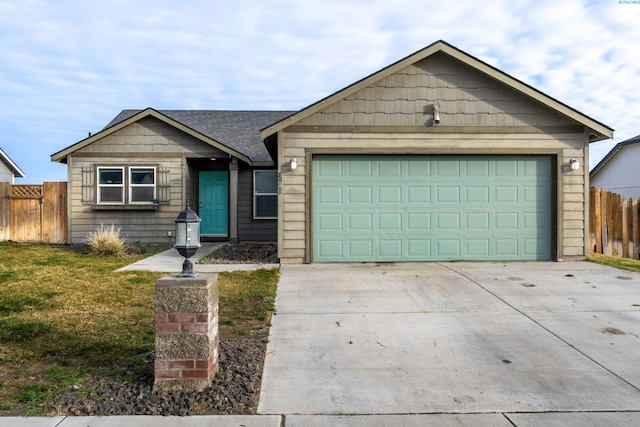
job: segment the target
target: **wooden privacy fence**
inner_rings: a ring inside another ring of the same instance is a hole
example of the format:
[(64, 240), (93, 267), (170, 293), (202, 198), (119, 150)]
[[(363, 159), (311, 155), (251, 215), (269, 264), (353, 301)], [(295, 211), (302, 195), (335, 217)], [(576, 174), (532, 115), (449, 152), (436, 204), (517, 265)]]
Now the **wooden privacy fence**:
[(0, 183), (0, 240), (9, 240), (20, 242), (67, 243), (67, 182), (46, 182), (42, 185), (12, 185), (8, 183)]
[(621, 195), (609, 192), (604, 189), (598, 189), (590, 187), (590, 246), (591, 252), (628, 258), (639, 259), (640, 229), (639, 217), (640, 199), (629, 199)]

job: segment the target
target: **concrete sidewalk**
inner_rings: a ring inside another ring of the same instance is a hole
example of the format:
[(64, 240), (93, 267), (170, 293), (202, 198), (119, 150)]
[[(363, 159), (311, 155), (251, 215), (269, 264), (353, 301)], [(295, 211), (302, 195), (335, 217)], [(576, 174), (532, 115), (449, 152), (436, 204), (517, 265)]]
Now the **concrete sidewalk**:
[(234, 416), (190, 416), (186, 417), (134, 416), (76, 417), (34, 417), (30, 418), (16, 417), (0, 417), (0, 427), (208, 427), (212, 426), (219, 427), (369, 427), (373, 426), (394, 427), (422, 427), (426, 426), (445, 427), (554, 427), (637, 426), (640, 422), (640, 412), (614, 412), (582, 413), (575, 413), (500, 414), (420, 414), (398, 415), (296, 415), (278, 416), (274, 415)]
[[(182, 271), (182, 265), (185, 259), (179, 255), (176, 249), (172, 248), (121, 268), (115, 271), (151, 271), (171, 273), (178, 273)], [(260, 268), (270, 269), (271, 268), (278, 268), (280, 264), (243, 264), (239, 263), (219, 264), (198, 264), (197, 260), (202, 257), (211, 253), (218, 247), (227, 243), (223, 242), (202, 242), (201, 247), (191, 259), (194, 264), (194, 271), (200, 273), (211, 273), (231, 271), (252, 270)]]

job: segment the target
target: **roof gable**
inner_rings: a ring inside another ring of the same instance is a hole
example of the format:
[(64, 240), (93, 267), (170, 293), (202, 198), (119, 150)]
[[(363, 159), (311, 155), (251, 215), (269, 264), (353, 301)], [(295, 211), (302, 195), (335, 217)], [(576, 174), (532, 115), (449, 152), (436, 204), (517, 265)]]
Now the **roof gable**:
[[(263, 140), (292, 125), (298, 124), (305, 119), (349, 97), (366, 88), (371, 87), (383, 80), (438, 53), (443, 53), (461, 62), (487, 76), (566, 117), (583, 125), (591, 130), (590, 142), (606, 139), (612, 137), (613, 133), (612, 129), (588, 117), (574, 109), (546, 95), (530, 86), (463, 52), (443, 41), (439, 41), (374, 73), (337, 92), (262, 130), (261, 135)], [(428, 101), (436, 101), (436, 98)]]
[(124, 110), (117, 116), (101, 131), (51, 156), (52, 161), (66, 162), (67, 156), (135, 122), (147, 117), (153, 117), (166, 123), (192, 136), (206, 144), (210, 145), (244, 161), (250, 164), (266, 162), (270, 163), (271, 159), (259, 136), (259, 129), (293, 113), (289, 111), (240, 111), (218, 110), (157, 110), (148, 108), (144, 110)]
[(598, 163), (590, 172), (590, 177), (592, 178), (596, 176), (600, 171), (604, 169), (607, 164), (624, 148), (632, 145), (640, 143), (640, 135), (621, 142), (615, 145)]
[(14, 177), (20, 178), (24, 178), (25, 176), (24, 172), (18, 167), (16, 163), (12, 161), (10, 157), (0, 148), (0, 161), (6, 166), (9, 171), (13, 173)]

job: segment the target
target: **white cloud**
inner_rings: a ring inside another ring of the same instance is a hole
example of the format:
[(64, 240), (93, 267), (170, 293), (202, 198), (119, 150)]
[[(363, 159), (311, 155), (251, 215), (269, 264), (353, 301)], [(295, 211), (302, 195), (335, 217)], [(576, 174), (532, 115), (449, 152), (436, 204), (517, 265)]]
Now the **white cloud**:
[[(183, 2), (114, 0), (107, 2), (25, 0), (20, 2), (0, 0), (0, 100), (0, 126), (3, 130), (0, 144), (28, 174), (27, 182), (66, 178), (63, 167), (49, 165), (49, 155), (102, 128), (122, 108), (169, 108), (214, 109), (301, 108), (441, 38), (617, 130), (615, 142), (640, 134), (640, 112), (635, 108), (640, 65), (636, 60), (640, 36), (640, 5), (620, 5), (614, 1), (544, 0), (479, 2), (475, 1), (429, 2), (422, 0), (328, 0), (321, 2), (303, 2), (292, 0), (215, 2), (200, 0)], [(611, 143), (594, 144), (592, 158), (600, 158)], [(27, 151), (13, 149), (19, 144), (34, 148)]]

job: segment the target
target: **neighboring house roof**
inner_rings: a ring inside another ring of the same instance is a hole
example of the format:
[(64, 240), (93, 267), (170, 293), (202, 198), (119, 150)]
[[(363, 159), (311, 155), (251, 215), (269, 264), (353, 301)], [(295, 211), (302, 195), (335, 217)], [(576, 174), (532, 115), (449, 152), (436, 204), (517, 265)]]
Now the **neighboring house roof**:
[(613, 129), (593, 119), (557, 100), (549, 96), (484, 62), (458, 49), (444, 41), (440, 40), (350, 85), (301, 110), (261, 130), (261, 136), (264, 140), (281, 130), (296, 123), (338, 101), (382, 79), (438, 52), (445, 53), (533, 99), (562, 114), (582, 124), (590, 129), (590, 142), (599, 141), (613, 137)]
[(633, 144), (640, 143), (640, 135), (621, 142), (614, 146), (600, 161), (590, 172), (590, 177), (593, 178), (615, 155), (625, 147)]
[(245, 111), (223, 110), (157, 110), (149, 108), (143, 110), (124, 110), (117, 116), (101, 131), (51, 156), (52, 160), (65, 163), (68, 155), (92, 143), (145, 117), (154, 117), (189, 134), (250, 164), (271, 163), (271, 158), (260, 138), (260, 129), (293, 114), (293, 111)]
[(26, 177), (25, 176), (24, 172), (20, 169), (2, 149), (0, 149), (0, 161), (13, 173), (14, 177), (22, 178)]

